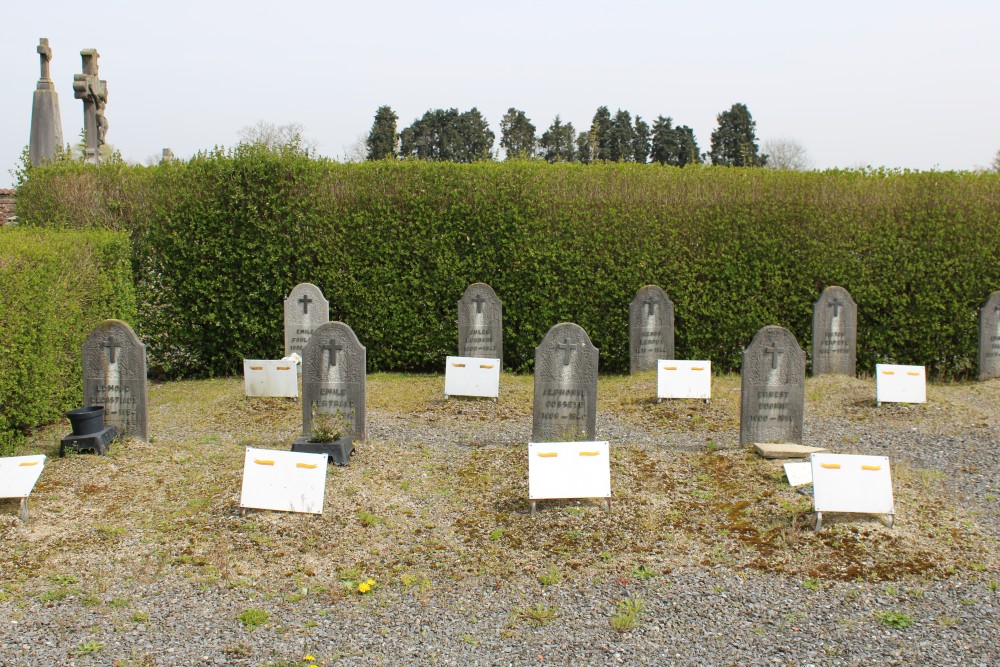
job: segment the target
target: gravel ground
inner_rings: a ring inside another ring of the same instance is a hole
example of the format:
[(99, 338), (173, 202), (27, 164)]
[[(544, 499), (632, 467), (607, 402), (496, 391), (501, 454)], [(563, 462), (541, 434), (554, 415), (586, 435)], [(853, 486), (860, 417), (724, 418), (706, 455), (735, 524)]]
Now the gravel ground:
[[(16, 504), (0, 504), (0, 665), (799, 665), (1000, 665), (1000, 600), (998, 562), (999, 382), (931, 387), (927, 406), (874, 406), (866, 380), (809, 379), (804, 440), (845, 453), (886, 454), (892, 459), (898, 525), (890, 530), (877, 517), (842, 516), (816, 537), (801, 505), (789, 508), (776, 540), (763, 545), (739, 540), (740, 530), (714, 518), (734, 511), (725, 495), (753, 494), (751, 523), (804, 498), (780, 482), (779, 464), (757, 460), (738, 446), (738, 379), (719, 380), (710, 406), (692, 402), (658, 404), (636, 394), (626, 378), (603, 383), (598, 432), (620, 450), (613, 466), (614, 508), (610, 516), (591, 501), (541, 502), (538, 516), (528, 516), (522, 446), (530, 437), (530, 380), (514, 380), (500, 401), (442, 401), (436, 379), (377, 378), (369, 383), (370, 437), (348, 468), (331, 470), (323, 518), (262, 512), (240, 517), (236, 506), (243, 444), (278, 446), (296, 435), (298, 405), (264, 404), (276, 417), (254, 423), (253, 441), (234, 433), (230, 419), (244, 423), (263, 410), (246, 407), (237, 381), (153, 386), (151, 396), (155, 443), (122, 445), (115, 456), (50, 458), (26, 525), (16, 520)], [(623, 599), (645, 602), (634, 629), (618, 632), (610, 623)], [(842, 553), (873, 570), (845, 574), (830, 566)], [(253, 607), (269, 614), (252, 632), (237, 617)], [(851, 539), (868, 546), (864, 556), (836, 550)], [(366, 528), (355, 518), (364, 507), (383, 518)], [(370, 575), (378, 582), (363, 596), (353, 586)], [(178, 404), (191, 413), (190, 423), (176, 420)], [(199, 409), (179, 402), (184, 393), (194, 394)], [(550, 537), (571, 534), (573, 549)], [(50, 443), (59, 426), (36, 441)], [(923, 557), (927, 568), (906, 569)], [(547, 566), (557, 569), (544, 584)]]

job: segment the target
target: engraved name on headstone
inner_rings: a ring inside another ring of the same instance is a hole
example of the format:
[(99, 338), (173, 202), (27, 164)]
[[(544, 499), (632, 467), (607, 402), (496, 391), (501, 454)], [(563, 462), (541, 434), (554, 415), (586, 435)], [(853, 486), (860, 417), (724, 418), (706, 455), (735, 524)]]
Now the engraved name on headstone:
[(742, 353), (741, 388), (740, 439), (741, 446), (757, 442), (784, 442), (801, 444), (803, 423), (805, 354), (790, 331), (778, 326), (765, 326), (756, 333), (752, 341)]
[(82, 351), (84, 382), (84, 406), (101, 405), (105, 407), (105, 424), (118, 426), (119, 433), (148, 442), (149, 438), (148, 417), (146, 349), (128, 324), (118, 320), (104, 320), (88, 335), (83, 344)]
[(629, 307), (630, 353), (630, 372), (655, 369), (658, 359), (674, 359), (674, 305), (663, 289), (655, 285), (648, 285), (639, 289)]
[(534, 403), (532, 441), (595, 441), (598, 364), (599, 352), (581, 327), (572, 323), (561, 323), (551, 328), (535, 351), (534, 388)]
[(1000, 291), (994, 291), (980, 311), (979, 324), (979, 379), (984, 380), (1000, 376)]
[(813, 307), (812, 375), (833, 374), (856, 375), (857, 305), (844, 287), (830, 286), (825, 289)]
[(351, 424), (351, 436), (358, 440), (366, 440), (366, 348), (362, 346), (350, 326), (341, 322), (329, 322), (316, 328), (302, 353), (302, 386), (303, 436), (311, 436), (313, 415), (323, 413), (342, 416)]
[(458, 356), (482, 358), (491, 358), (503, 360), (503, 338), (502, 303), (490, 286), (484, 283), (474, 283), (467, 288), (458, 303), (458, 329), (459, 335)]
[(301, 356), (305, 347), (316, 328), (329, 322), (329, 304), (318, 287), (310, 283), (301, 283), (295, 287), (284, 301), (285, 357), (295, 352)]

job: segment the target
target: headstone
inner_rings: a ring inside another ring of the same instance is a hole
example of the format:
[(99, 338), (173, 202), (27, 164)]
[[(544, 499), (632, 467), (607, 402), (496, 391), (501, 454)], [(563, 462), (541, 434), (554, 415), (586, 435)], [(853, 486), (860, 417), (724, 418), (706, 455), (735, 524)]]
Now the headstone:
[(663, 359), (674, 359), (674, 305), (662, 288), (655, 285), (648, 285), (639, 289), (629, 306), (630, 340), (630, 369), (632, 373), (656, 368), (657, 361)]
[(83, 73), (74, 75), (73, 85), (75, 98), (84, 101), (85, 162), (100, 164), (100, 146), (104, 144), (109, 125), (105, 115), (105, 109), (108, 99), (107, 81), (99, 79), (99, 54), (96, 49), (83, 49), (81, 53)]
[(36, 50), (40, 57), (41, 73), (33, 97), (29, 150), (30, 161), (34, 167), (54, 160), (56, 152), (63, 148), (63, 138), (58, 96), (50, 76), (50, 62), (52, 58), (52, 52), (47, 38), (40, 38), (39, 44)]
[(341, 322), (331, 322), (319, 326), (313, 333), (302, 354), (302, 385), (303, 437), (311, 437), (313, 414), (324, 413), (345, 418), (350, 422), (353, 439), (366, 440), (366, 348), (362, 346), (350, 326)]
[(83, 343), (84, 405), (103, 405), (105, 409), (105, 424), (118, 426), (119, 434), (149, 442), (147, 390), (147, 367), (145, 346), (127, 323), (112, 319), (101, 322)]
[(813, 307), (812, 375), (839, 374), (854, 376), (856, 372), (857, 306), (847, 290), (838, 286), (830, 286), (825, 289)]
[(163, 148), (162, 151), (161, 162), (169, 162), (175, 160), (175, 157), (171, 148)]
[(818, 533), (822, 525), (822, 513), (827, 512), (885, 514), (890, 516), (890, 521), (894, 521), (894, 506), (889, 457), (822, 453), (811, 454), (811, 471), (816, 522), (815, 529)]
[(802, 444), (805, 376), (805, 354), (790, 331), (778, 326), (765, 326), (757, 332), (742, 356), (741, 387), (740, 444), (776, 442)]
[(247, 447), (245, 453), (244, 472), (241, 492), (240, 507), (281, 511), (322, 514), (325, 496), (325, 486), (327, 475), (327, 456), (322, 454), (269, 450)]
[(533, 428), (531, 441), (591, 441), (595, 439), (598, 366), (599, 352), (581, 327), (572, 323), (561, 323), (552, 327), (535, 351)]
[(318, 287), (310, 283), (303, 283), (296, 286), (284, 301), (285, 357), (293, 353), (297, 353), (301, 356), (305, 347), (316, 328), (329, 322), (329, 304)]
[(474, 283), (467, 288), (458, 303), (458, 323), (459, 337), (458, 356), (498, 359), (503, 360), (503, 326), (502, 303), (490, 286), (484, 283)]
[(984, 380), (1000, 376), (1000, 291), (994, 291), (980, 311), (979, 326), (979, 379)]

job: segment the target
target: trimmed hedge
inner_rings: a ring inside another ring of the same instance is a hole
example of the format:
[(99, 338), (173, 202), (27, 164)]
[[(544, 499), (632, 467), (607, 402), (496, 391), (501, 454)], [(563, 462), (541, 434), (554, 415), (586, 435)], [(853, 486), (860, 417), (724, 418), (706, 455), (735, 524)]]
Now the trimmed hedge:
[(136, 308), (128, 238), (125, 234), (100, 230), (78, 231), (51, 231), (39, 229), (0, 228), (0, 370), (0, 454), (10, 454), (23, 433), (32, 428), (58, 420), (66, 410), (81, 406), (82, 398), (82, 342), (101, 319), (113, 318), (135, 321)]
[[(441, 370), (445, 356), (457, 349), (456, 302), (471, 281), (489, 282), (504, 302), (506, 367), (520, 372), (531, 368), (535, 348), (551, 325), (570, 320), (583, 326), (601, 351), (603, 372), (628, 371), (628, 304), (639, 286), (660, 284), (676, 304), (676, 351), (684, 358), (710, 358), (718, 371), (739, 370), (740, 352), (760, 326), (777, 323), (790, 329), (807, 350), (810, 341), (812, 304), (826, 285), (844, 285), (859, 304), (859, 370), (870, 372), (877, 361), (924, 364), (938, 377), (969, 377), (976, 368), (976, 309), (1000, 283), (1000, 176), (994, 174), (832, 171), (800, 173), (755, 169), (614, 164), (577, 165), (528, 162), (462, 164), (396, 161), (344, 164), (242, 146), (152, 168), (58, 166), (33, 170), (17, 197), (21, 223), (72, 227), (99, 224), (131, 229), (140, 318), (137, 330), (148, 344), (152, 372), (168, 377), (236, 374), (243, 356), (273, 358), (283, 351), (281, 298), (299, 281), (318, 284), (331, 303), (331, 317), (349, 323), (368, 348), (369, 370)], [(80, 190), (96, 191), (84, 206)]]

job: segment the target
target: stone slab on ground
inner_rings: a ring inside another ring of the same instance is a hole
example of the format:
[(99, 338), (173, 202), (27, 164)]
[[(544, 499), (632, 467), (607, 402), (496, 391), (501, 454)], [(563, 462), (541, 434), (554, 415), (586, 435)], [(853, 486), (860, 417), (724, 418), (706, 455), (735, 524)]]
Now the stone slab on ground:
[(806, 446), (792, 443), (752, 443), (757, 454), (764, 458), (772, 459), (795, 458), (808, 458), (810, 454), (830, 451), (824, 448)]

